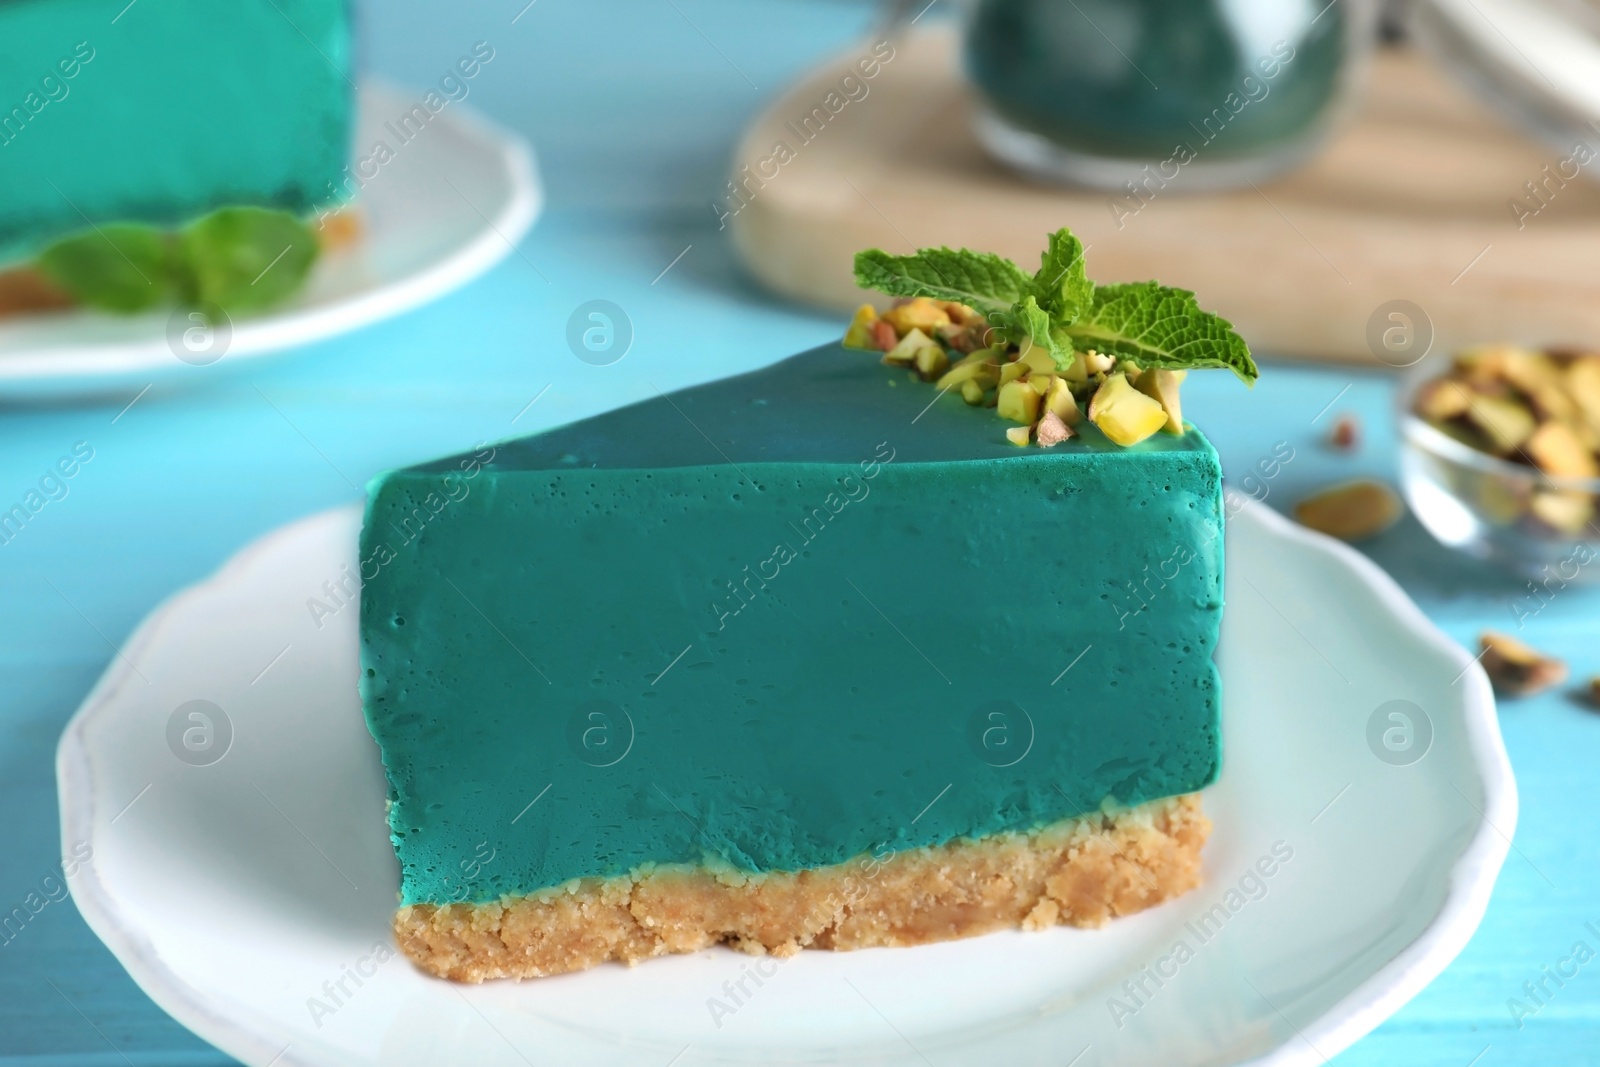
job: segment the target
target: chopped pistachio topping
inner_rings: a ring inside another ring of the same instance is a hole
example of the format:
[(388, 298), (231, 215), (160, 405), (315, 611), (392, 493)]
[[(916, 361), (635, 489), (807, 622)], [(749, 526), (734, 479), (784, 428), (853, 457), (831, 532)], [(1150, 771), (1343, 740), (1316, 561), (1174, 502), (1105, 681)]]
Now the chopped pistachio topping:
[(1070, 384), (1065, 378), (1056, 377), (1051, 380), (1050, 388), (1045, 395), (1044, 403), (1047, 414), (1052, 415), (1061, 420), (1068, 427), (1075, 427), (1083, 416), (1078, 406)]
[[(1023, 445), (1033, 441), (1050, 448), (1077, 435), (1075, 428), (1087, 416), (1110, 441), (1128, 447), (1160, 431), (1180, 435), (1185, 431), (1178, 391), (1187, 371), (1161, 368), (1141, 370), (1136, 364), (1094, 351), (1075, 353), (1062, 369), (1047, 349), (1025, 338), (1020, 345), (998, 344), (966, 351), (955, 342), (979, 341), (987, 331), (981, 313), (961, 305), (918, 297), (897, 305), (880, 316), (869, 304), (859, 308), (849, 325), (844, 341), (846, 347), (883, 351), (883, 363), (907, 369), (942, 391), (957, 391), (967, 405), (993, 407), (1002, 418), (1026, 427), (1027, 433), (1006, 430), (1008, 441)], [(1050, 431), (1037, 432), (1046, 417), (1055, 421)]]
[(1008, 382), (1000, 386), (997, 399), (997, 412), (1001, 417), (1017, 423), (1032, 425), (1038, 417), (1040, 405), (1040, 395), (1034, 391), (1029, 382), (1020, 379)]
[(1121, 371), (1106, 377), (1090, 402), (1088, 417), (1108, 438), (1120, 445), (1127, 446), (1143, 441), (1168, 423), (1168, 415), (1160, 403), (1135, 389)]
[(937, 345), (931, 343), (917, 350), (913, 362), (918, 373), (926, 382), (938, 379), (949, 365), (949, 359), (944, 349)]
[(862, 304), (857, 309), (842, 341), (843, 347), (862, 350), (871, 350), (875, 348), (872, 326), (877, 319), (876, 309), (871, 304)]
[(1179, 392), (1179, 387), (1188, 373), (1182, 370), (1154, 369), (1137, 376), (1136, 388), (1159, 403), (1168, 418), (1162, 430), (1173, 435), (1183, 435), (1184, 429)]
[[(956, 391), (967, 405), (994, 408), (1001, 417), (1023, 426), (1005, 431), (1012, 444), (1051, 447), (1077, 434), (1085, 416), (1112, 442), (1129, 447), (1159, 431), (1181, 436), (1185, 430), (1178, 390), (1188, 369), (1219, 366), (1253, 384), (1257, 371), (1246, 347), (1227, 321), (1199, 309), (1191, 292), (1150, 283), (1097, 286), (1083, 273), (1083, 248), (1067, 230), (1052, 235), (1038, 272), (1031, 277), (1014, 264), (993, 255), (928, 248), (907, 257), (872, 250), (855, 258), (858, 284), (900, 298), (881, 315), (870, 305), (859, 306), (843, 338), (845, 347), (881, 351), (885, 363), (911, 370), (943, 392)], [(1039, 432), (1045, 419), (1052, 419), (1069, 432)], [(1600, 378), (1593, 381), (1595, 409), (1600, 412)]]
[(918, 328), (913, 327), (900, 336), (894, 347), (886, 352), (883, 360), (887, 363), (907, 365), (912, 363), (920, 350), (935, 343)]
[(1076, 435), (1072, 427), (1068, 425), (1055, 412), (1047, 411), (1036, 426), (1036, 438), (1039, 445), (1047, 448), (1052, 447)]

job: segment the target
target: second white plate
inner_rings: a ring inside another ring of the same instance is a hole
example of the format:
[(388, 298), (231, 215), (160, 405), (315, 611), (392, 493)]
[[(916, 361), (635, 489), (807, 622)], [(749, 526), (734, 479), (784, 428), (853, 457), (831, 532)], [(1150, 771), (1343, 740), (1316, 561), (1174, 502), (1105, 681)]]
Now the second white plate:
[(322, 257), (302, 291), (269, 313), (232, 322), (226, 335), (194, 329), (183, 308), (126, 316), (84, 310), (0, 317), (0, 399), (53, 398), (139, 389), (159, 379), (200, 372), (213, 364), (257, 357), (340, 334), (420, 306), (474, 279), (512, 252), (537, 217), (543, 200), (532, 150), (523, 139), (478, 117), (459, 103), (446, 106), (404, 145), (385, 126), (410, 111), (415, 101), (396, 88), (366, 85), (360, 93), (356, 136), (357, 156), (369, 155), (380, 139), (394, 152), (381, 166), (371, 161), (360, 173), (370, 174), (358, 196), (363, 231), (359, 240)]
[(388, 927), (399, 877), (384, 825), (385, 779), (357, 699), (357, 605), (328, 591), (355, 562), (356, 510), (318, 515), (261, 539), (204, 584), (177, 595), (144, 624), (69, 725), (58, 751), (64, 853), (89, 856), (68, 879), (79, 910), (143, 988), (182, 1024), (250, 1065), (521, 1065), (533, 1062), (654, 1067), (739, 1063), (1220, 1067), (1227, 1064), (1316, 1065), (1347, 1047), (1411, 998), (1460, 951), (1480, 920), (1516, 822), (1516, 795), (1486, 679), (1469, 655), (1443, 637), (1373, 564), (1344, 546), (1297, 528), (1263, 507), (1245, 506), (1230, 523), (1222, 669), (1226, 752), (1223, 774), (1204, 801), (1217, 827), (1205, 853), (1206, 885), (1183, 899), (1101, 929), (1006, 933), (922, 948), (806, 953), (780, 963), (718, 950), (542, 980), (463, 987), (424, 976), (393, 950)]

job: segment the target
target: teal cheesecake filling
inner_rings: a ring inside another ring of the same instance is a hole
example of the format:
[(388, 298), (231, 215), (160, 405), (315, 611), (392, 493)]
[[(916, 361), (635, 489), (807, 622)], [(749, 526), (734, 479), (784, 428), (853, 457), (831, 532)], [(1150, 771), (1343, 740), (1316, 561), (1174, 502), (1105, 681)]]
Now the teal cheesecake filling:
[(704, 385), (516, 441), (382, 476), (372, 484), (362, 537), (361, 696), (391, 784), (389, 818), (406, 904), (486, 901), (675, 864), (743, 872), (800, 871), (952, 840), (1036, 828), (1103, 808), (1191, 793), (1215, 780), (1220, 758), (1218, 675), (1212, 660), (1222, 612), (1223, 526), (1219, 458), (1197, 430), (1119, 448), (1085, 422), (1080, 435), (1050, 450), (1018, 449), (996, 434), (993, 416), (920, 386), (863, 354), (829, 345), (744, 376)]

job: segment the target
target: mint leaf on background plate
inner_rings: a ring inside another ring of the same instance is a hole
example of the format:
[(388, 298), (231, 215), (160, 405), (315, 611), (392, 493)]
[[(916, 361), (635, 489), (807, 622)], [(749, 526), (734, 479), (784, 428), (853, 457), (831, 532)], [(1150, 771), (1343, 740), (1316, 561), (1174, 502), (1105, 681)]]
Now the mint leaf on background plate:
[(46, 249), (36, 260), (37, 270), (83, 305), (113, 311), (132, 314), (173, 299), (178, 271), (171, 239), (159, 228), (133, 223), (109, 223), (64, 237)]
[(289, 297), (302, 285), (320, 251), (315, 235), (303, 222), (289, 213), (254, 207), (226, 207), (207, 215), (182, 231), (181, 242), (194, 284), (193, 299), (216, 304), (232, 313), (262, 309)]

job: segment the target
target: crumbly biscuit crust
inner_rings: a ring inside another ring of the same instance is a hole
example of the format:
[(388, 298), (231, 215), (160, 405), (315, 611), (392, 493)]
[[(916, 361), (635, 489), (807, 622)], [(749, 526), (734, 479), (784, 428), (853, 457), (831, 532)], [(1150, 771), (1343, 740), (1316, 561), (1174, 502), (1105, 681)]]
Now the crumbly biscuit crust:
[(663, 869), (619, 878), (582, 880), (550, 892), (480, 904), (411, 905), (396, 912), (394, 929), (399, 948), (425, 972), (459, 981), (537, 977), (581, 970), (612, 959), (628, 963), (723, 943), (752, 954), (792, 955), (804, 948), (843, 950), (879, 946), (909, 946), (970, 936), (1008, 928), (1040, 929), (1057, 924), (1093, 927), (1177, 897), (1200, 883), (1200, 852), (1211, 827), (1195, 794), (1060, 822), (1028, 833), (1006, 833), (892, 854), (868, 855), (829, 868), (731, 878), (706, 869)]

